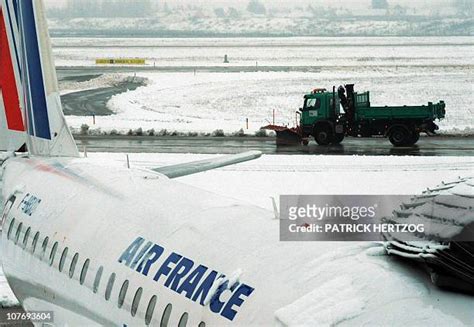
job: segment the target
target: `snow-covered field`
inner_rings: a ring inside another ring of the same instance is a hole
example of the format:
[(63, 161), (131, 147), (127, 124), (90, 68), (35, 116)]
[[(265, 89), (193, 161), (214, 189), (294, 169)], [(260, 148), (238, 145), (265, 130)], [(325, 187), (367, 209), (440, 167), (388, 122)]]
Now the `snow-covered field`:
[[(54, 39), (56, 63), (60, 66), (93, 66), (97, 57), (139, 57), (147, 59), (147, 64), (159, 67), (189, 67), (197, 68), (197, 73), (149, 72), (139, 72), (138, 76), (147, 77), (151, 81), (147, 86), (112, 98), (108, 105), (117, 114), (111, 117), (101, 117), (92, 129), (123, 132), (133, 129), (212, 133), (215, 129), (221, 129), (230, 134), (242, 129), (251, 134), (271, 121), (272, 111), (276, 110), (276, 123), (294, 125), (296, 111), (302, 104), (303, 95), (316, 87), (330, 88), (334, 85), (357, 83), (356, 90), (370, 90), (372, 105), (417, 105), (444, 100), (447, 105), (447, 118), (441, 122), (441, 132), (458, 134), (472, 133), (474, 128), (474, 94), (473, 89), (474, 45), (472, 38), (462, 37), (386, 37), (382, 38), (354, 37), (332, 38), (299, 37), (295, 38), (268, 38), (174, 39), (60, 38)], [(224, 71), (226, 67), (271, 67), (272, 72), (206, 73), (199, 70), (211, 66)], [(68, 117), (69, 125), (78, 129), (83, 124), (91, 124), (92, 119), (87, 117)], [(224, 55), (228, 55), (230, 64), (223, 64)], [(248, 131), (245, 122), (248, 117), (250, 124)]]
[[(141, 128), (145, 131), (152, 129), (158, 132), (165, 129), (169, 131), (211, 133), (219, 128), (230, 134), (242, 129), (250, 135), (272, 121), (272, 113), (275, 109), (277, 124), (295, 125), (295, 111), (302, 107), (304, 94), (316, 87), (330, 87), (344, 83), (356, 83), (356, 90), (370, 90), (372, 105), (418, 105), (445, 100), (447, 107), (447, 117), (439, 123), (442, 133), (465, 134), (472, 133), (474, 129), (474, 95), (473, 91), (474, 79), (470, 69), (457, 67), (425, 68), (392, 67), (388, 68), (367, 67), (360, 70), (352, 68), (346, 70), (341, 68), (324, 70), (318, 73), (292, 72), (202, 73), (138, 73), (150, 81), (148, 85), (133, 91), (114, 96), (108, 103), (108, 107), (117, 114), (110, 116), (96, 118), (96, 126), (92, 126), (92, 118), (67, 116), (68, 123), (75, 129), (79, 129), (82, 124), (88, 124), (91, 128), (106, 131), (116, 130), (120, 132)], [(246, 129), (246, 118), (249, 118), (249, 130)]]
[[(258, 205), (273, 211), (271, 196), (277, 199), (280, 194), (417, 194), (429, 187), (434, 187), (443, 181), (455, 179), (460, 176), (474, 176), (474, 157), (426, 157), (394, 156), (380, 157), (376, 156), (272, 155), (265, 155), (260, 159), (203, 173), (188, 176), (178, 179), (185, 183), (220, 194)], [(197, 160), (212, 157), (212, 155), (180, 154), (129, 154), (132, 167), (150, 168)], [(126, 165), (126, 156), (122, 154), (110, 154), (89, 153), (90, 160), (107, 160), (119, 165)]]
[[(330, 88), (334, 85), (356, 83), (356, 90), (370, 90), (372, 105), (419, 105), (444, 100), (447, 105), (447, 118), (441, 123), (442, 133), (472, 133), (474, 126), (473, 91), (474, 43), (471, 38), (463, 37), (344, 37), (338, 38), (306, 37), (291, 38), (212, 38), (169, 39), (105, 38), (57, 38), (53, 40), (56, 63), (60, 66), (94, 66), (96, 57), (135, 57), (146, 58), (148, 66), (166, 67), (170, 69), (184, 67), (191, 71), (196, 67), (197, 73), (149, 72), (137, 72), (138, 76), (146, 77), (151, 81), (147, 86), (112, 98), (108, 105), (117, 114), (111, 117), (100, 117), (93, 129), (123, 132), (133, 129), (212, 133), (215, 129), (221, 129), (230, 134), (242, 129), (251, 134), (271, 121), (272, 111), (276, 110), (276, 123), (294, 125), (296, 110), (302, 106), (303, 95), (316, 87)], [(244, 67), (257, 69), (263, 66), (270, 67), (271, 72), (226, 73), (224, 67)], [(69, 124), (77, 130), (83, 124), (91, 125), (92, 119), (88, 117), (68, 117)], [(201, 70), (211, 65), (222, 73), (206, 73)], [(223, 64), (224, 55), (228, 55), (230, 64)], [(92, 81), (84, 83), (83, 88), (90, 88)], [(250, 124), (248, 131), (245, 122), (248, 117)]]
[[(321, 286), (314, 290), (308, 290), (308, 295), (276, 312), (276, 316), (285, 323), (299, 325), (303, 323), (315, 325), (401, 325), (466, 326), (473, 322), (472, 307), (474, 301), (472, 297), (442, 291), (431, 285), (428, 277), (420, 271), (384, 255), (380, 248), (368, 243), (335, 243), (325, 242), (320, 244), (321, 250), (311, 258)], [(267, 155), (257, 160), (208, 172), (180, 178), (181, 182), (244, 201), (272, 210), (271, 198), (283, 194), (412, 194), (419, 193), (428, 187), (463, 176), (474, 175), (474, 158), (464, 157), (375, 157), (353, 156), (301, 156)], [(213, 157), (210, 155), (171, 154), (131, 154), (130, 159), (132, 167), (150, 168)], [(126, 166), (126, 154), (90, 153), (88, 160), (102, 164)], [(6, 305), (15, 301), (0, 275), (0, 299)]]
[[(167, 67), (194, 66), (219, 66), (223, 67), (236, 66), (249, 66), (254, 67), (257, 63), (261, 66), (322, 67), (348, 67), (349, 69), (363, 72), (366, 66), (387, 67), (440, 66), (473, 65), (474, 42), (471, 37), (294, 37), (290, 38), (53, 38), (53, 49), (57, 66), (93, 66), (97, 58), (114, 58), (118, 57), (133, 58), (146, 58), (148, 66)], [(227, 53), (230, 64), (224, 64), (224, 57)]]

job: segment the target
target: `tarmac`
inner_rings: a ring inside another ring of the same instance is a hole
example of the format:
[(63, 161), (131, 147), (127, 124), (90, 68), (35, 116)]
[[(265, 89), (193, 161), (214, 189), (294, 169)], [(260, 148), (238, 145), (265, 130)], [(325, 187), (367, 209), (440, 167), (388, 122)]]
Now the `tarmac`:
[(125, 81), (113, 86), (70, 93), (69, 93), (60, 97), (65, 115), (86, 116), (91, 116), (93, 115), (100, 116), (110, 115), (114, 113), (105, 106), (113, 95), (122, 93), (128, 90), (134, 90), (143, 85), (141, 82), (131, 82)]
[(215, 154), (230, 154), (253, 150), (257, 150), (267, 154), (304, 155), (375, 155), (387, 156), (391, 155), (400, 156), (408, 155), (413, 156), (474, 156), (474, 136), (464, 137), (450, 137), (446, 136), (422, 137), (416, 145), (409, 147), (394, 147), (386, 138), (346, 138), (341, 145), (333, 146), (319, 146), (312, 140), (308, 146), (276, 146), (275, 137), (256, 137), (252, 136), (240, 137), (210, 137), (200, 136), (196, 137), (166, 136), (93, 136), (75, 135), (76, 142), (80, 151), (98, 152), (143, 153), (192, 153)]

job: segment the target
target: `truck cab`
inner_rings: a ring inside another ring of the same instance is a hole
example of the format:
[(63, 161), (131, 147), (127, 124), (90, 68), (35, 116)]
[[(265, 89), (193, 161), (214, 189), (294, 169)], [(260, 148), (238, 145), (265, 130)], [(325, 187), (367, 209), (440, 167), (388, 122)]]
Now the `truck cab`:
[[(341, 113), (340, 102), (336, 95), (334, 97), (332, 92), (328, 92), (324, 89), (314, 89), (311, 93), (304, 96), (304, 104), (301, 110), (301, 119), (304, 125), (313, 124), (317, 121), (321, 120), (334, 119), (338, 117)], [(336, 102), (336, 106), (334, 108), (334, 101)]]
[(341, 142), (343, 138), (344, 132), (341, 118), (343, 117), (341, 109), (340, 100), (335, 91), (329, 92), (325, 89), (316, 88), (311, 93), (304, 96), (304, 102), (303, 107), (300, 109), (301, 113), (300, 125), (305, 135), (314, 135), (318, 143), (323, 144), (335, 143), (334, 134), (337, 128), (338, 139), (342, 137)]

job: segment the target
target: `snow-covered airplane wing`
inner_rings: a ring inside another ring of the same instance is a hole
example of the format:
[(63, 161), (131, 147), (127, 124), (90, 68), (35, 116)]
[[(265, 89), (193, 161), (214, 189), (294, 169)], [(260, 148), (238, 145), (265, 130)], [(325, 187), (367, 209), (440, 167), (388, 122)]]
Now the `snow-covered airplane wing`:
[(165, 175), (170, 178), (175, 178), (189, 175), (226, 166), (235, 164), (259, 158), (263, 154), (259, 151), (249, 151), (247, 152), (208, 159), (186, 163), (152, 169), (154, 171)]

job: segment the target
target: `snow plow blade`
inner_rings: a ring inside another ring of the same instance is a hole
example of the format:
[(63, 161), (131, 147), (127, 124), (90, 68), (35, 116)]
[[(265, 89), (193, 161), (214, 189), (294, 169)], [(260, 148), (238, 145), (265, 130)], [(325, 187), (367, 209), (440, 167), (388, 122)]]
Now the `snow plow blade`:
[(303, 134), (300, 127), (290, 128), (282, 126), (272, 125), (268, 125), (261, 128), (263, 129), (275, 131), (277, 136), (276, 139), (276, 145), (295, 145), (308, 144), (308, 139), (303, 137)]

